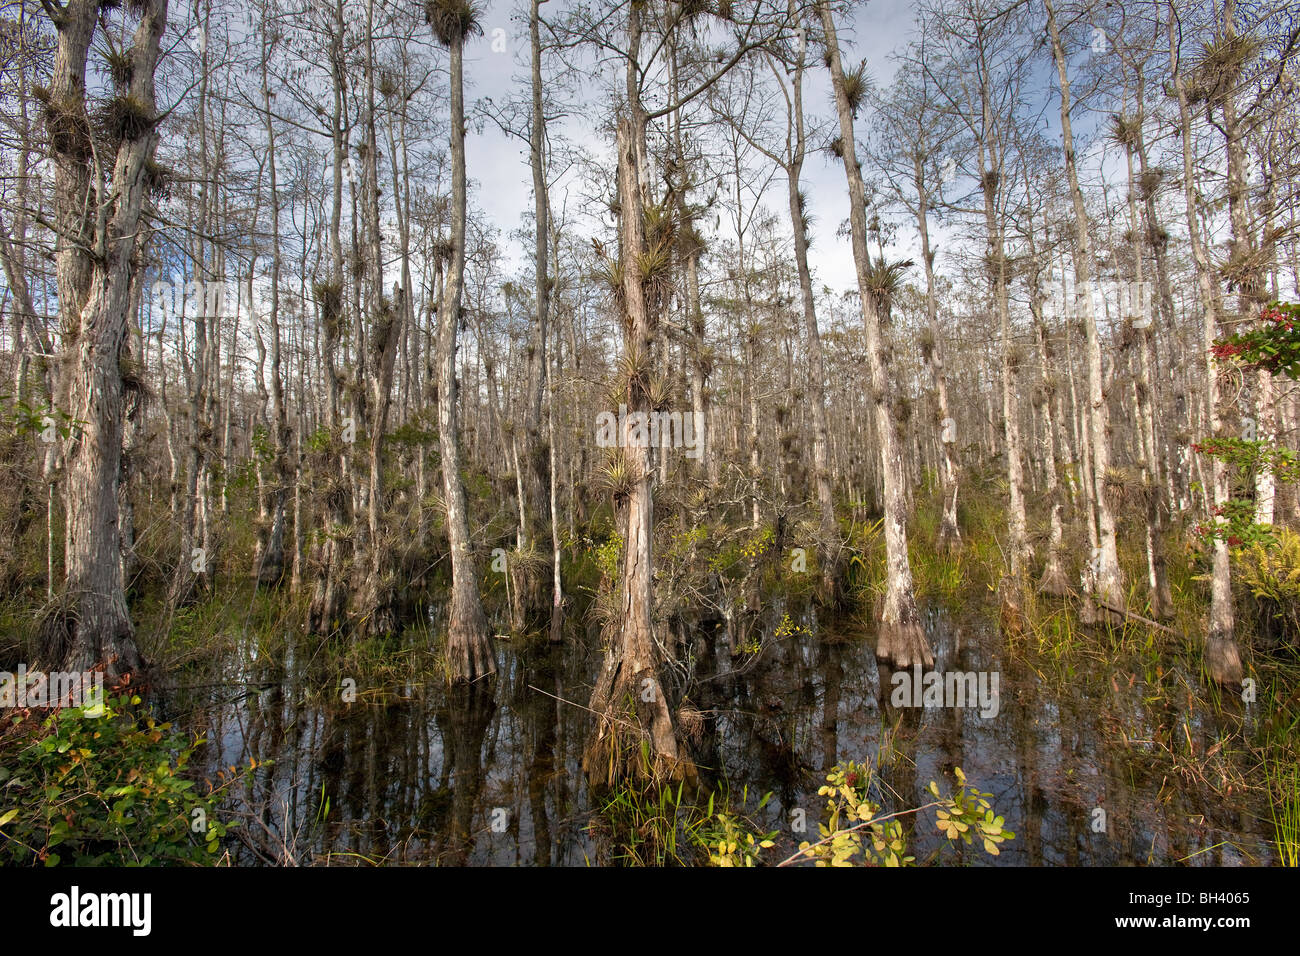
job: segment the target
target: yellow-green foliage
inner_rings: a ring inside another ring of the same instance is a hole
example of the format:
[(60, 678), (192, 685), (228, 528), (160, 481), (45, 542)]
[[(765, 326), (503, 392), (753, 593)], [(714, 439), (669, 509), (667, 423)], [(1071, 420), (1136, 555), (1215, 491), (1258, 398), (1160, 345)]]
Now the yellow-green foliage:
[(998, 856), (998, 845), (1014, 837), (1014, 833), (1005, 829), (1003, 817), (995, 815), (989, 802), (991, 795), (966, 786), (966, 777), (959, 767), (954, 770), (961, 789), (952, 797), (943, 796), (934, 781), (928, 787), (936, 800), (915, 810), (880, 815), (881, 806), (870, 797), (872, 767), (851, 762), (846, 765), (836, 764), (818, 793), (828, 797), (826, 823), (819, 825), (820, 840), (816, 843), (802, 842), (798, 856), (814, 860), (818, 866), (882, 865), (888, 867), (904, 866), (916, 861), (907, 852), (907, 843), (900, 816), (930, 808), (936, 809), (936, 827), (951, 841), (961, 840), (969, 845), (980, 838), (984, 851)]
[(1239, 552), (1239, 581), (1255, 598), (1276, 602), (1289, 618), (1288, 623), (1295, 624), (1297, 611), (1300, 606), (1300, 535), (1287, 529), (1276, 530), (1277, 545), (1273, 547), (1257, 544)]
[(870, 524), (852, 524), (849, 530), (849, 547), (853, 552), (848, 561), (847, 579), (850, 588), (866, 595), (883, 596), (885, 589), (885, 554), (883, 530), (883, 518)]
[(621, 559), (624, 542), (623, 536), (616, 532), (603, 543), (592, 549), (596, 562), (603, 575), (610, 580), (617, 580), (619, 576)]
[(784, 613), (782, 621), (778, 625), (775, 632), (775, 638), (778, 640), (797, 635), (802, 635), (807, 636), (811, 633), (810, 629), (802, 625), (795, 624), (788, 613)]
[(671, 560), (680, 560), (688, 556), (693, 548), (707, 541), (709, 535), (706, 526), (696, 526), (670, 535), (670, 542), (664, 554), (665, 558)]
[(717, 815), (716, 830), (708, 844), (710, 864), (719, 867), (751, 867), (756, 865), (761, 850), (773, 847), (775, 840), (765, 837), (759, 837), (740, 826), (732, 816), (722, 813)]
[(766, 554), (772, 547), (774, 540), (774, 530), (769, 526), (754, 534), (741, 548), (740, 553), (742, 557), (752, 560), (756, 560)]
[[(695, 832), (696, 839), (709, 854), (709, 864), (720, 867), (753, 867), (759, 863), (761, 852), (775, 845), (776, 832), (759, 834), (750, 829), (744, 817), (728, 809), (714, 812), (714, 796), (710, 795), (705, 823)], [(771, 796), (769, 792), (761, 798), (756, 809), (760, 811), (765, 807)], [(747, 787), (742, 793), (741, 808), (747, 803)]]
[[(640, 866), (686, 866), (706, 861), (712, 865), (726, 867), (756, 866), (762, 850), (773, 847), (777, 833), (756, 831), (757, 824), (747, 818), (748, 788), (743, 789), (737, 807), (725, 785), (709, 793), (707, 803), (699, 803), (684, 794), (682, 785), (672, 786), (654, 785), (642, 787), (627, 783), (610, 793), (602, 802), (591, 827), (609, 834), (613, 859), (623, 865)], [(771, 793), (761, 796), (754, 813), (761, 811), (770, 799)]]

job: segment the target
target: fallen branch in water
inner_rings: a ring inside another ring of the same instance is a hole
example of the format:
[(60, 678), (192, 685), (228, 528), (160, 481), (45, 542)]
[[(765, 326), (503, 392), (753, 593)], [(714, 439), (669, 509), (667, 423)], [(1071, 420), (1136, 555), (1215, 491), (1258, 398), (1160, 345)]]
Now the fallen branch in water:
[(1141, 622), (1147, 625), (1170, 634), (1179, 635), (1179, 633), (1172, 628), (1145, 617), (1134, 612), (1112, 606), (1105, 602), (1093, 599), (1099, 607), (1124, 616)]

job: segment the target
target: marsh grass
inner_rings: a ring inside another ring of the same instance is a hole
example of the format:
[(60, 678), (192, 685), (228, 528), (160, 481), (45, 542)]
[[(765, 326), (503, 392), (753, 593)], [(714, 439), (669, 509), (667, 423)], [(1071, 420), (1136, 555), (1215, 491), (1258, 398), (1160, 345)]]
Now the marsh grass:
[(696, 860), (689, 834), (702, 825), (703, 819), (689, 800), (683, 800), (683, 785), (674, 787), (665, 785), (644, 789), (622, 787), (610, 793), (599, 806), (596, 817), (589, 826), (592, 832), (608, 838), (611, 861), (625, 866), (687, 866)]
[(1276, 763), (1266, 760), (1263, 765), (1272, 799), (1270, 805), (1278, 855), (1282, 865), (1293, 868), (1300, 865), (1300, 766), (1295, 761)]
[[(748, 787), (736, 796), (724, 780), (711, 791), (698, 790), (693, 794), (682, 784), (625, 785), (610, 791), (599, 802), (587, 829), (606, 847), (610, 862), (625, 866), (678, 867), (708, 865), (715, 850), (744, 840), (746, 834), (754, 835), (761, 829), (755, 817), (767, 804), (770, 794), (763, 795), (751, 811)], [(728, 860), (719, 865), (734, 865), (730, 860), (743, 854), (738, 851), (721, 853)]]
[[(1203, 646), (1209, 590), (1205, 556), (1176, 528), (1164, 541), (1174, 616), (1157, 628), (1133, 618), (1085, 628), (1078, 618), (1078, 596), (1056, 600), (1025, 586), (1016, 627), (1002, 630), (1009, 653), (1057, 695), (1085, 695), (1103, 702), (1115, 752), (1130, 777), (1163, 780), (1161, 793), (1194, 792), (1255, 819), (1269, 846), (1243, 842), (1233, 846), (1247, 859), (1295, 865), (1300, 834), (1300, 775), (1294, 755), (1300, 740), (1300, 659), (1289, 645), (1274, 651), (1257, 649), (1259, 631), (1248, 592), (1238, 594), (1237, 636), (1248, 675), (1255, 679), (1259, 700), (1246, 704), (1239, 689), (1218, 687), (1203, 672)], [(941, 505), (936, 494), (918, 494), (917, 509), (909, 527), (910, 555), (918, 597), (994, 624), (1000, 621), (996, 590), (1005, 570), (1005, 505), (995, 484), (970, 479), (964, 487), (959, 508), (962, 542), (952, 553), (940, 554), (935, 546)], [(854, 526), (855, 561), (850, 582), (864, 600), (883, 590), (883, 544), (876, 526)], [(1136, 614), (1151, 618), (1145, 550), (1133, 535), (1121, 535), (1120, 563), (1127, 583), (1126, 606)], [(1067, 538), (1063, 554), (1067, 576), (1077, 582), (1086, 542)], [(1045, 557), (1045, 536), (1038, 535), (1035, 571)], [(1045, 515), (1031, 515), (1031, 527), (1045, 523)], [(1285, 577), (1270, 567), (1271, 580)]]
[(159, 601), (139, 604), (138, 632), (151, 662), (179, 686), (217, 686), (221, 684), (299, 682), (305, 701), (338, 702), (343, 679), (356, 681), (357, 701), (381, 700), (395, 694), (404, 696), (445, 680), (445, 655), (425, 616), (413, 616), (399, 635), (337, 637), (321, 639), (302, 634), (306, 598), (292, 600), (287, 590), (256, 588), (249, 581), (220, 597), (172, 611)]

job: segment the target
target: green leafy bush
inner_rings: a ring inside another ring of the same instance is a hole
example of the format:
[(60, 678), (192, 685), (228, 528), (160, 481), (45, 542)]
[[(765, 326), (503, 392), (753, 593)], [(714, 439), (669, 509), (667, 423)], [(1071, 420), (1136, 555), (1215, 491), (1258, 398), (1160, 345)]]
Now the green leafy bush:
[(1211, 350), (1219, 360), (1233, 360), (1248, 367), (1266, 370), (1273, 375), (1283, 375), (1294, 380), (1300, 378), (1300, 317), (1300, 304), (1273, 302), (1260, 311), (1258, 327), (1229, 335), (1216, 341)]
[[(39, 723), (30, 710), (18, 710), (0, 719), (0, 860), (11, 864), (138, 865), (170, 864), (211, 865), (219, 861), (220, 841), (233, 824), (217, 820), (218, 789), (209, 785), (206, 796), (195, 792), (196, 783), (183, 775), (202, 738), (191, 741), (138, 709), (140, 697), (123, 695), (107, 700), (101, 717), (87, 716), (83, 707), (54, 710)], [(234, 777), (222, 774), (226, 786)]]
[[(1296, 328), (1300, 315), (1300, 305), (1274, 302), (1261, 311), (1257, 327), (1218, 339), (1209, 351), (1221, 362), (1232, 363), (1243, 369), (1263, 370), (1274, 376), (1283, 375), (1293, 380), (1300, 376), (1300, 329)], [(1276, 441), (1256, 439), (1253, 419), (1244, 417), (1242, 438), (1215, 436), (1191, 444), (1192, 450), (1223, 462), (1231, 469), (1238, 487), (1253, 487), (1255, 475), (1264, 470), (1270, 471), (1278, 483), (1293, 483), (1300, 480), (1300, 454)], [(1220, 538), (1233, 548), (1276, 545), (1276, 538), (1272, 524), (1257, 524), (1254, 498), (1237, 495), (1213, 508), (1211, 521), (1196, 525), (1196, 534), (1204, 539)]]
[(592, 550), (597, 564), (603, 576), (610, 581), (617, 581), (620, 576), (624, 539), (622, 535), (615, 532), (604, 542)]
[[(753, 867), (759, 864), (762, 851), (773, 847), (778, 836), (776, 831), (760, 833), (754, 831), (752, 822), (729, 807), (714, 812), (714, 796), (710, 794), (705, 821), (694, 833), (697, 842), (708, 852), (710, 865), (720, 867)], [(771, 794), (767, 793), (760, 798), (756, 810), (761, 811), (770, 800)], [(741, 805), (742, 809), (749, 799), (747, 787), (742, 793)]]

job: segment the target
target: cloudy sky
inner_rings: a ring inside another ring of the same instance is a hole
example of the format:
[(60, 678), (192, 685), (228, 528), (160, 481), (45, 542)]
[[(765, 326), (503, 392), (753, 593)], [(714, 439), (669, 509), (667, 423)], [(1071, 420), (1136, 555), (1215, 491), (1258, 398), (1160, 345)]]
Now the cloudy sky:
[[(503, 233), (501, 239), (512, 260), (507, 272), (526, 262), (527, 253), (507, 237), (532, 207), (531, 182), (526, 145), (488, 123), (471, 132), (467, 140), (467, 166), (477, 187), (472, 200)], [(471, 42), (466, 51), (467, 103), (488, 96), (498, 103), (513, 91), (527, 90), (528, 33), (525, 24), (511, 21), (511, 13), (520, 6), (515, 0), (491, 0), (482, 18), (484, 34)], [(835, 237), (836, 228), (847, 216), (847, 191), (843, 170), (823, 153), (815, 153), (805, 162), (804, 181), (816, 218), (814, 229), (816, 279), (838, 289), (854, 285), (854, 267), (848, 239)], [(905, 0), (875, 0), (858, 10), (854, 23), (840, 26), (840, 40), (846, 63), (866, 57), (871, 75), (880, 85), (888, 85), (895, 68), (888, 55), (903, 45), (914, 26), (914, 7)], [(804, 109), (827, 117), (832, 111), (828, 73), (816, 62), (807, 76)], [(612, 145), (602, 139), (594, 127), (599, 103), (592, 112), (565, 124), (565, 134), (581, 142), (595, 155), (612, 154)], [(784, 217), (784, 183), (778, 178), (768, 204)], [(494, 47), (507, 46), (506, 53), (494, 52)], [(866, 132), (859, 123), (859, 137)]]

